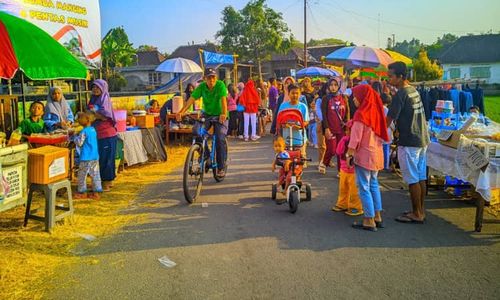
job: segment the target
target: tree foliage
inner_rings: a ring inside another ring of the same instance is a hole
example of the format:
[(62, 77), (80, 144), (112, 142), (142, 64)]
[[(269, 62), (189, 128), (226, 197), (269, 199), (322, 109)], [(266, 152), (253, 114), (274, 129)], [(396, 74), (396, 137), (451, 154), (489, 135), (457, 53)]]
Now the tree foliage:
[(157, 47), (150, 45), (140, 45), (136, 50), (137, 52), (148, 51), (157, 51), (158, 49)]
[(122, 67), (131, 65), (135, 60), (136, 50), (133, 48), (132, 43), (130, 43), (127, 35), (123, 27), (111, 28), (103, 39), (101, 49), (103, 64), (105, 71), (106, 75), (109, 76), (111, 69), (117, 67)]
[(418, 55), (418, 58), (413, 60), (413, 65), (417, 81), (423, 81), (434, 80), (442, 78), (443, 72), (442, 68), (434, 61), (430, 60), (427, 55), (427, 50), (421, 49)]
[(459, 38), (459, 37), (449, 33), (447, 33), (437, 39), (433, 44), (427, 45), (423, 43), (419, 40), (415, 38), (409, 41), (405, 40), (401, 42), (397, 42), (394, 47), (388, 47), (388, 49), (393, 50), (400, 53), (413, 58), (417, 58), (421, 49), (425, 49), (429, 58), (433, 59), (437, 59), (441, 53), (445, 50)]
[(238, 11), (231, 6), (225, 7), (222, 12), (221, 29), (217, 32), (215, 36), (220, 42), (223, 51), (238, 54), (243, 59), (256, 61), (260, 64), (261, 60), (270, 58), (271, 53), (276, 52), (284, 53), (290, 49), (292, 42), (293, 36), (288, 26), (284, 21), (281, 13), (275, 11), (268, 7), (265, 0), (251, 0), (242, 10)]
[(314, 40), (316, 39), (310, 39), (308, 42), (308, 46), (321, 46), (340, 45), (346, 45), (347, 43), (347, 42), (340, 39), (334, 38), (327, 38), (323, 39)]

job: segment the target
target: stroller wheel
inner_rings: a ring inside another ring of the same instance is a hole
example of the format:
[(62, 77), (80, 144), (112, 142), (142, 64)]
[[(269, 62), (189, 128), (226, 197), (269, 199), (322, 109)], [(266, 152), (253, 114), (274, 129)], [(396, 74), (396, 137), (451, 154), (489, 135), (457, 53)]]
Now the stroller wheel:
[(306, 201), (311, 201), (312, 199), (312, 194), (311, 185), (309, 184), (305, 184), (306, 188)]
[(275, 183), (273, 184), (272, 185), (272, 189), (271, 198), (272, 200), (276, 200), (277, 194), (277, 184)]

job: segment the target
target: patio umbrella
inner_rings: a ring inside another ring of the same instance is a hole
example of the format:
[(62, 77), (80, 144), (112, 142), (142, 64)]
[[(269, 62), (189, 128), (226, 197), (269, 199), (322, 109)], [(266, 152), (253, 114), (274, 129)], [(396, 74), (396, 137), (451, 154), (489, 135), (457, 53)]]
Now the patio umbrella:
[(406, 64), (406, 65), (411, 67), (412, 65), (412, 59), (400, 53), (390, 50), (382, 50), (384, 51), (395, 61), (401, 61)]
[(356, 68), (365, 67), (377, 67), (381, 65), (386, 66), (394, 61), (387, 53), (380, 49), (362, 46), (353, 46), (349, 47), (345, 47), (337, 50), (327, 55), (326, 59), (333, 62), (344, 65), (348, 68), (352, 69)]
[(87, 68), (64, 47), (47, 33), (35, 25), (22, 19), (0, 11), (0, 78), (8, 79), (12, 79), (17, 71), (21, 69), (27, 77), (33, 80), (48, 80), (61, 78), (74, 79), (85, 79), (87, 76)]
[(191, 60), (180, 57), (176, 58), (168, 59), (162, 62), (155, 70), (156, 72), (173, 73), (178, 74), (179, 80), (179, 92), (182, 93), (182, 82), (180, 74), (189, 73), (203, 73), (202, 68), (198, 64)]
[(325, 77), (340, 76), (340, 74), (336, 71), (328, 69), (317, 67), (309, 67), (300, 70), (296, 73), (296, 77), (298, 78), (305, 77)]

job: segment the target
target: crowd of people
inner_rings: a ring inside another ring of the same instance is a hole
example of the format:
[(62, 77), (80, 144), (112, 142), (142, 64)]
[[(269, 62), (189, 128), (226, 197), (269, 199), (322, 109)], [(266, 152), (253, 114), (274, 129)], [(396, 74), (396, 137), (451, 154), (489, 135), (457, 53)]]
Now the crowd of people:
[[(190, 84), (186, 89), (186, 104), (177, 114), (177, 120), (181, 122), (183, 114), (200, 98), (203, 103), (203, 112), (207, 117), (218, 117), (214, 132), (217, 137), (217, 152), (218, 176), (224, 176), (226, 154), (224, 145), (226, 136), (254, 142), (266, 133), (266, 126), (271, 122), (270, 133), (275, 136), (274, 146), (278, 159), (287, 157), (285, 146), (299, 148), (302, 156), (307, 157), (307, 148), (313, 148), (318, 154), (318, 172), (324, 175), (329, 167), (339, 179), (338, 199), (331, 209), (352, 216), (363, 216), (363, 222), (354, 222), (353, 227), (373, 231), (385, 226), (382, 219), (382, 201), (378, 181), (378, 171), (391, 169), (389, 153), (394, 131), (398, 133), (397, 148), (398, 161), (404, 180), (409, 186), (412, 209), (397, 216), (396, 221), (407, 223), (421, 223), (425, 222), (424, 199), (426, 192), (426, 149), (429, 137), (423, 104), (418, 93), (407, 81), (407, 69), (405, 63), (397, 62), (388, 66), (388, 81), (361, 81), (355, 82), (339, 77), (333, 77), (324, 82), (303, 78), (299, 85), (293, 77), (287, 77), (282, 80), (271, 78), (266, 82), (249, 80), (226, 86), (217, 76), (215, 70), (210, 68), (205, 71), (204, 81), (195, 86)], [(110, 190), (115, 176), (115, 163), (117, 136), (113, 111), (106, 81), (100, 79), (93, 82), (91, 99), (85, 111), (78, 114), (77, 122), (83, 129), (75, 139), (80, 158), (78, 191), (76, 198), (99, 198), (99, 193)], [(24, 135), (73, 127), (76, 120), (60, 88), (51, 88), (45, 106), (40, 102), (32, 102), (30, 109), (31, 115), (20, 124), (20, 129)], [(277, 130), (276, 117), (281, 111), (290, 109), (299, 110), (307, 130), (294, 129), (292, 136), (299, 135), (300, 139), (291, 139), (293, 144), (287, 144), (289, 132)], [(163, 110), (156, 100), (151, 100), (149, 111), (161, 115)], [(87, 174), (94, 180), (92, 190), (88, 192), (86, 182)], [(287, 164), (280, 163), (288, 173)], [(161, 117), (154, 121), (160, 124)], [(273, 171), (277, 164), (273, 162)]]
[[(389, 156), (394, 132), (397, 133), (397, 156), (402, 175), (410, 190), (411, 210), (404, 212), (395, 219), (399, 222), (420, 224), (425, 222), (424, 201), (426, 190), (426, 148), (430, 140), (423, 105), (418, 92), (407, 82), (408, 70), (404, 63), (396, 62), (388, 66), (388, 80), (383, 81), (371, 80), (353, 81), (340, 77), (332, 77), (325, 82), (315, 81), (307, 77), (301, 80), (299, 85), (293, 77), (287, 77), (282, 80), (271, 78), (266, 82), (250, 80), (226, 86), (218, 79), (214, 70), (208, 69), (205, 73), (205, 81), (189, 93), (187, 105), (177, 114), (178, 121), (196, 99), (202, 98), (205, 114), (221, 117), (221, 126), (214, 131), (220, 142), (227, 136), (253, 142), (266, 133), (266, 123), (271, 122), (270, 133), (276, 136), (273, 143), (277, 160), (289, 157), (283, 144), (287, 141), (288, 133), (277, 130), (276, 117), (283, 110), (294, 109), (299, 110), (307, 130), (303, 131), (298, 130), (295, 134), (302, 135), (300, 140), (292, 139), (292, 147), (300, 146), (302, 155), (307, 158), (307, 148), (311, 147), (318, 152), (318, 173), (325, 174), (330, 167), (339, 180), (338, 198), (331, 211), (346, 213), (351, 216), (363, 216), (362, 222), (352, 223), (354, 228), (373, 231), (384, 227), (382, 216), (382, 201), (378, 180), (379, 170), (392, 170)], [(273, 161), (272, 170), (279, 164), (288, 172), (288, 163)], [(279, 176), (287, 176), (282, 172)]]

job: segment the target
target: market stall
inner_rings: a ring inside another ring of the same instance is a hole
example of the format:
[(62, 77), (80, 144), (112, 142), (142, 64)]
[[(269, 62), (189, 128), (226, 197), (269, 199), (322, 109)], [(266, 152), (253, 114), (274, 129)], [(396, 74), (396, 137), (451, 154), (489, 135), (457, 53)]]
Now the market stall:
[[(500, 204), (500, 145), (499, 140), (500, 124), (488, 120), (479, 114), (463, 115), (450, 113), (453, 109), (451, 104), (447, 104), (449, 112), (444, 112), (438, 106), (438, 112), (434, 111), (430, 124), (432, 140), (427, 150), (427, 164), (430, 170), (430, 174), (443, 174), (460, 180), (471, 185), (477, 193), (477, 205), (475, 225), (475, 230), (480, 233), (483, 221), (483, 209), (486, 201), (491, 205)], [(441, 104), (446, 106), (445, 102)]]

